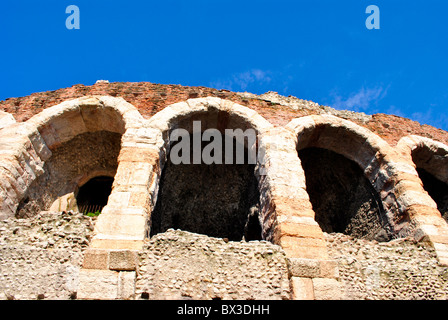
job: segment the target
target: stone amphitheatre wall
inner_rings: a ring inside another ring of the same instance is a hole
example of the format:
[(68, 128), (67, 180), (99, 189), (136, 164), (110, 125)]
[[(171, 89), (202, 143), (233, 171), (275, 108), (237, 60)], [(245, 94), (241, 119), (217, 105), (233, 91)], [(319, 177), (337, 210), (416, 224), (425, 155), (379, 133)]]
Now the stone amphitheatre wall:
[[(100, 83), (90, 87), (80, 86), (3, 101), (0, 135), (0, 216), (2, 220), (2, 279), (4, 298), (20, 297), (24, 298), (139, 299), (179, 298), (208, 299), (279, 299), (446, 298), (446, 269), (448, 265), (448, 224), (445, 220), (448, 200), (443, 188), (448, 184), (448, 133), (404, 119), (385, 115), (368, 115), (336, 110), (307, 101), (270, 93), (261, 96), (210, 89), (137, 83)], [(180, 127), (192, 133), (192, 121), (201, 121), (204, 129), (253, 129), (257, 136), (257, 147), (265, 156), (253, 166), (242, 169), (177, 167), (169, 162), (171, 132)], [(114, 177), (112, 190), (100, 216), (93, 221), (78, 214), (59, 213), (77, 209), (75, 199), (79, 190), (92, 179), (103, 176)], [(427, 277), (429, 282), (408, 282), (389, 268), (396, 265), (408, 277)], [(62, 238), (58, 216), (75, 224), (78, 235), (70, 235), (71, 226), (66, 226)], [(381, 284), (385, 281), (388, 292), (369, 293), (372, 279)], [(405, 265), (412, 259), (416, 260), (422, 272), (406, 272)], [(52, 247), (61, 237), (69, 251), (64, 255)], [(28, 276), (24, 271), (24, 263), (37, 267)], [(40, 285), (45, 277), (51, 278), (47, 292)], [(238, 181), (238, 189), (227, 189), (232, 181)], [(419, 287), (410, 294), (402, 293), (410, 287)], [(345, 237), (334, 239), (333, 233), (345, 233)], [(186, 255), (192, 267), (185, 271)], [(39, 238), (34, 247), (27, 241)], [(214, 176), (219, 183), (209, 183)]]

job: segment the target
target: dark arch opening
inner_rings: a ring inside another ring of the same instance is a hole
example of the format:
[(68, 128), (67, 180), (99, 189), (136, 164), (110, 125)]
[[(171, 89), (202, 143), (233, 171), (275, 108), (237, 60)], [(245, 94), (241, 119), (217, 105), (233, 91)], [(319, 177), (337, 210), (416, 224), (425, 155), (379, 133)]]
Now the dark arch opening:
[(378, 241), (389, 241), (391, 233), (387, 225), (383, 207), (379, 195), (365, 176), (359, 165), (339, 154), (329, 150), (314, 147), (302, 149), (298, 152), (306, 177), (306, 186), (315, 214), (315, 218), (323, 231), (329, 233), (335, 232), (350, 235), (357, 238), (374, 239)]
[(79, 211), (83, 213), (90, 213), (101, 212), (103, 208), (107, 203), (109, 195), (110, 195), (112, 190), (112, 186), (114, 179), (111, 177), (101, 176), (90, 179), (87, 183), (80, 187), (76, 198)]
[(424, 188), (435, 202), (436, 202), (438, 209), (441, 213), (443, 218), (448, 222), (448, 184), (445, 183), (436, 178), (426, 170), (422, 168), (417, 167), (417, 171), (422, 182)]
[[(163, 232), (171, 228), (222, 238), (226, 238), (231, 241), (239, 241), (243, 239), (247, 241), (256, 240), (262, 240), (262, 229), (258, 218), (259, 200), (258, 182), (255, 173), (255, 165), (247, 163), (247, 147), (246, 150), (245, 164), (203, 164), (173, 164), (169, 154), (161, 176), (158, 195), (156, 205), (151, 215), (150, 236)], [(222, 157), (225, 158), (225, 149), (223, 143)], [(202, 142), (202, 150), (209, 143)]]

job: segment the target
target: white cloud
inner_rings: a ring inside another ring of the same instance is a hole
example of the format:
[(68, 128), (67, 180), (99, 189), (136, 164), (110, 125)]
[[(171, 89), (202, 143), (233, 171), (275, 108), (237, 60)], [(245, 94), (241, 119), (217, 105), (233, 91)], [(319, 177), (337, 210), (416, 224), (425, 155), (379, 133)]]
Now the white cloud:
[(232, 91), (245, 91), (250, 85), (255, 84), (265, 84), (270, 82), (271, 78), (268, 72), (258, 69), (253, 69), (251, 70), (231, 75), (228, 79), (221, 79), (210, 83), (210, 86), (219, 89), (226, 89)]
[(351, 94), (345, 99), (342, 96), (334, 94), (332, 106), (337, 109), (342, 109), (354, 111), (365, 111), (369, 110), (380, 100), (384, 98), (388, 91), (382, 87), (372, 88), (363, 88)]

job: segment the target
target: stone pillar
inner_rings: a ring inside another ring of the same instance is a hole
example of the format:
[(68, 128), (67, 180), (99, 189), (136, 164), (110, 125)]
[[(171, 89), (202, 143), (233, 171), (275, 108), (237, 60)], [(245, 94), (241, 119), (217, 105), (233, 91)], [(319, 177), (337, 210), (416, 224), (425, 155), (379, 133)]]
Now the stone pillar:
[[(314, 219), (314, 212), (308, 195), (306, 191), (305, 176), (296, 149), (292, 132), (280, 128), (273, 128), (262, 135), (261, 142), (265, 151), (264, 167), (260, 176), (262, 195), (262, 218), (265, 223), (262, 229), (274, 229), (271, 241), (282, 246), (289, 257), (324, 259), (328, 257), (323, 234), (318, 224)], [(275, 227), (270, 227), (275, 222)]]
[(341, 289), (338, 280), (338, 267), (336, 261), (329, 260), (326, 244), (322, 230), (314, 218), (314, 212), (306, 189), (305, 176), (297, 152), (293, 133), (282, 128), (274, 128), (263, 133), (261, 140), (265, 153), (264, 166), (258, 170), (260, 175), (261, 203), (261, 214), (264, 232), (269, 236), (271, 241), (283, 248), (287, 257), (293, 299), (302, 300), (310, 300), (335, 299), (341, 296)]
[(118, 159), (119, 163), (114, 181), (113, 188), (107, 204), (98, 218), (95, 227), (95, 235), (84, 257), (83, 268), (80, 275), (80, 284), (78, 292), (78, 299), (132, 299), (135, 291), (135, 282), (137, 262), (137, 253), (142, 247), (145, 237), (149, 234), (148, 221), (156, 200), (159, 179), (161, 174), (161, 167), (160, 162), (165, 158), (164, 144), (161, 131), (142, 127), (128, 129), (123, 137), (121, 150)]
[(162, 134), (159, 130), (146, 128), (133, 128), (127, 130), (122, 141), (122, 148), (119, 155), (117, 172), (114, 181), (112, 192), (106, 205), (96, 224), (94, 237), (90, 247), (94, 249), (125, 249), (136, 250), (140, 249), (144, 239), (148, 232), (147, 228), (149, 216), (155, 204), (156, 191), (161, 172), (160, 159), (164, 157)]

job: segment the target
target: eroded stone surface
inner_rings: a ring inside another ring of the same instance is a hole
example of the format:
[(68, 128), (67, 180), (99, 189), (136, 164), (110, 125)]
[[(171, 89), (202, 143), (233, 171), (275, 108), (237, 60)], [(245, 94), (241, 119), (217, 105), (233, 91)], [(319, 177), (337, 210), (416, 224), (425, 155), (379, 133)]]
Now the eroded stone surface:
[(338, 261), (340, 280), (345, 295), (345, 299), (356, 300), (372, 299), (377, 300), (424, 300), (439, 299), (444, 300), (448, 298), (448, 268), (440, 265), (437, 260), (436, 254), (430, 245), (423, 243), (417, 243), (411, 239), (399, 239), (388, 242), (379, 243), (375, 241), (354, 238), (343, 234), (325, 234), (330, 257)]
[(92, 219), (81, 214), (69, 212), (59, 213), (48, 213), (44, 212), (32, 218), (26, 219), (11, 219), (0, 221), (0, 299), (68, 299), (75, 298), (78, 289), (79, 275), (82, 263), (84, 250), (88, 248), (93, 231), (93, 223)]
[(242, 242), (227, 242), (219, 238), (214, 238), (182, 231), (169, 230), (151, 238), (145, 245), (143, 250), (139, 253), (140, 261), (136, 285), (136, 298), (146, 297), (150, 299), (211, 299), (215, 298), (224, 299), (290, 299), (290, 292), (288, 274), (285, 254), (281, 248), (264, 241)]

